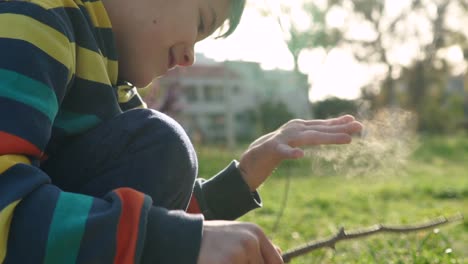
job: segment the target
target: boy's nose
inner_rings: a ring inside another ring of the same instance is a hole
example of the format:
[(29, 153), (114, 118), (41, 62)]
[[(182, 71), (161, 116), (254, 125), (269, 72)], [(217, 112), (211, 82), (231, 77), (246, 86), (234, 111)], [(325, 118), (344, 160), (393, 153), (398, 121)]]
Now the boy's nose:
[(185, 67), (193, 65), (195, 59), (194, 56), (194, 51), (193, 47), (187, 47), (187, 46), (182, 49), (182, 55), (177, 61), (177, 65), (179, 66), (183, 66)]

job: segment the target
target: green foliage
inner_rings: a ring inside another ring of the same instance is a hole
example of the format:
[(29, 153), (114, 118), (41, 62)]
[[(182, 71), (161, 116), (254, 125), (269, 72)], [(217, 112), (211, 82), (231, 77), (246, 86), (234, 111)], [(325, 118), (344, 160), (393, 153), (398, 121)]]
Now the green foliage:
[[(375, 38), (370, 40), (352, 39), (346, 39), (345, 42), (351, 47), (356, 58), (360, 61), (366, 63), (384, 65), (386, 69), (385, 76), (374, 83), (380, 91), (371, 104), (383, 107), (398, 106), (416, 112), (419, 118), (418, 122), (420, 131), (443, 133), (453, 130), (464, 118), (458, 114), (463, 109), (457, 100), (448, 99), (455, 104), (451, 105), (442, 97), (431, 94), (435, 86), (443, 96), (447, 89), (447, 78), (459, 73), (460, 64), (453, 63), (448, 56), (442, 55), (448, 47), (458, 47), (462, 50), (467, 51), (468, 41), (467, 32), (447, 22), (454, 12), (458, 12), (462, 20), (467, 18), (468, 11), (466, 1), (456, 0), (432, 0), (424, 1), (416, 0), (404, 1), (408, 4), (390, 16), (388, 1), (378, 0), (342, 0), (350, 7), (348, 11), (354, 15), (356, 19), (361, 20), (359, 24), (368, 26), (375, 34)], [(393, 53), (396, 49), (404, 47), (415, 44), (419, 51), (408, 55), (406, 64), (394, 57)], [(468, 60), (468, 52), (464, 52), (464, 60)], [(427, 34), (431, 35), (432, 41), (425, 38)], [(420, 24), (427, 24), (427, 27), (421, 27)], [(344, 27), (345, 32), (351, 28)]]
[(330, 27), (327, 22), (327, 16), (332, 8), (340, 4), (341, 0), (328, 1), (326, 5), (319, 5), (316, 1), (306, 0), (302, 2), (302, 10), (309, 19), (308, 23), (311, 25), (305, 30), (302, 25), (305, 22), (302, 20), (298, 20), (293, 11), (293, 6), (297, 3), (284, 1), (280, 5), (280, 14), (274, 14), (271, 10), (263, 13), (274, 17), (277, 21), (283, 32), (284, 38), (287, 45), (288, 49), (293, 57), (294, 63), (294, 70), (299, 73), (299, 68), (298, 61), (302, 51), (307, 50), (311, 50), (319, 48), (323, 49), (327, 51), (337, 46), (342, 38), (340, 30)]
[(419, 120), (420, 124), (419, 126), (420, 130), (432, 133), (449, 133), (457, 130), (462, 119), (464, 119), (463, 106), (463, 97), (456, 95), (448, 95), (445, 100), (441, 100), (435, 96), (429, 96), (425, 98), (425, 102), (423, 105), (419, 114), (420, 116)]
[[(441, 227), (433, 231), (423, 231), (403, 235), (381, 234), (363, 239), (338, 242), (336, 250), (322, 249), (295, 260), (291, 263), (415, 263), (468, 263), (468, 187), (468, 138), (465, 133), (455, 136), (423, 136), (419, 148), (414, 152), (405, 168), (387, 175), (346, 177), (331, 170), (329, 176), (318, 176), (314, 173), (319, 165), (306, 159), (284, 162), (260, 190), (265, 206), (246, 215), (241, 220), (254, 222), (262, 226), (269, 237), (285, 251), (309, 241), (330, 236), (337, 232), (341, 226), (348, 230), (357, 229), (379, 223), (400, 225), (425, 221), (443, 215), (447, 216), (460, 212), (465, 216), (464, 222)], [(199, 152), (200, 172), (212, 175), (224, 167), (233, 158), (237, 158), (241, 152), (229, 153), (225, 150), (208, 147), (202, 147)], [(286, 175), (291, 176), (291, 187), (289, 201), (279, 228), (275, 234), (271, 232), (282, 202)]]
[(419, 162), (435, 164), (439, 165), (443, 165), (453, 163), (458, 163), (466, 161), (466, 157), (468, 152), (468, 136), (465, 132), (449, 136), (437, 136), (433, 135), (429, 136), (423, 136), (421, 140), (423, 142), (430, 142), (422, 145), (417, 149), (413, 156), (413, 159)]
[(347, 100), (334, 97), (317, 102), (312, 105), (312, 109), (315, 118), (326, 119), (326, 118), (335, 117), (344, 114), (353, 114), (353, 115), (357, 113), (357, 105), (355, 101), (351, 100)]
[(269, 101), (265, 101), (259, 105), (258, 111), (259, 117), (258, 115), (259, 121), (261, 128), (261, 134), (265, 134), (277, 129), (280, 126), (293, 118), (293, 115), (289, 112), (287, 107), (284, 103), (280, 102)]

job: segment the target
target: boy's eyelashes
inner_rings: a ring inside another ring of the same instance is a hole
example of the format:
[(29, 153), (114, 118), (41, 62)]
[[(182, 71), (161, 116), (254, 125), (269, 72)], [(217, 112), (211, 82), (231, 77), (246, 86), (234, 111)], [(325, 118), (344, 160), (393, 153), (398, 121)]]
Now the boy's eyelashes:
[(205, 29), (205, 25), (201, 11), (199, 13), (199, 17), (198, 32), (200, 34), (204, 33)]
[(199, 41), (207, 37), (215, 32), (216, 28), (217, 20), (217, 16), (213, 8), (211, 8), (211, 16), (208, 15), (208, 13), (204, 13), (204, 9), (200, 8), (199, 10), (199, 14), (198, 29), (197, 28)]

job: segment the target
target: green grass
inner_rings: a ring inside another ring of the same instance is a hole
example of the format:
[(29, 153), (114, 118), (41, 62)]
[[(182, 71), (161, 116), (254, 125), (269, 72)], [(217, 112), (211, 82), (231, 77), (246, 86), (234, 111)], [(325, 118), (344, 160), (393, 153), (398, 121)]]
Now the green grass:
[[(239, 220), (256, 222), (284, 251), (315, 239), (326, 238), (336, 233), (341, 226), (348, 230), (363, 228), (378, 223), (397, 225), (425, 221), (440, 216), (449, 216), (460, 212), (466, 217), (463, 222), (441, 226), (437, 233), (432, 230), (406, 234), (379, 234), (363, 239), (339, 242), (335, 251), (328, 249), (319, 249), (305, 256), (295, 259), (291, 263), (468, 263), (468, 135), (440, 137), (423, 137), (420, 141), (420, 146), (412, 155), (404, 167), (385, 171), (374, 176), (370, 175), (347, 177), (340, 175), (343, 171), (326, 175), (314, 172), (317, 164), (308, 159), (285, 162), (260, 189), (263, 200), (264, 207), (249, 213)], [(233, 153), (214, 147), (198, 147), (200, 164), (200, 176), (205, 177), (213, 175), (232, 159), (240, 155), (239, 150)], [(281, 206), (287, 174), (291, 177), (289, 199), (278, 229), (272, 230)]]

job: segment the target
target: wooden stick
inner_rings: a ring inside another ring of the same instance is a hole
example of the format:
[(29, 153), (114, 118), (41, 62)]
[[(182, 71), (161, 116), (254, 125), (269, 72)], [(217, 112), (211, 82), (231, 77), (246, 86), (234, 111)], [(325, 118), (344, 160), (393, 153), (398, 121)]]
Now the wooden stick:
[(337, 234), (327, 239), (314, 241), (290, 250), (286, 251), (282, 256), (284, 262), (287, 263), (291, 261), (291, 259), (304, 255), (314, 250), (321, 248), (330, 248), (335, 249), (336, 242), (364, 237), (378, 233), (406, 233), (418, 231), (433, 228), (442, 225), (455, 222), (462, 221), (464, 218), (462, 214), (458, 214), (451, 217), (440, 217), (418, 225), (387, 226), (382, 224), (376, 225), (363, 229), (346, 232), (343, 227), (340, 228)]

